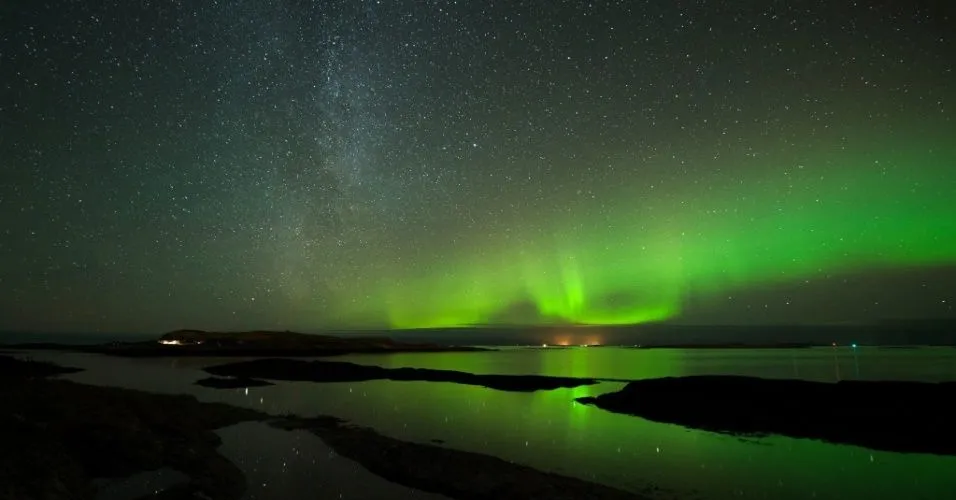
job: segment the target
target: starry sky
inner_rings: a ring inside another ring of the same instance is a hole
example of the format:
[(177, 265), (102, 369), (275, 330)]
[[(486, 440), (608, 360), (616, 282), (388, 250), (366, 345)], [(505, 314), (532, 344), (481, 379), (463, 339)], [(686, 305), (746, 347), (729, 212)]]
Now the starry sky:
[(3, 1), (0, 19), (0, 330), (150, 332), (185, 327), (213, 329), (275, 328), (300, 330), (439, 327), (488, 324), (821, 323), (956, 317), (956, 8), (944, 1), (535, 1), (89, 1)]

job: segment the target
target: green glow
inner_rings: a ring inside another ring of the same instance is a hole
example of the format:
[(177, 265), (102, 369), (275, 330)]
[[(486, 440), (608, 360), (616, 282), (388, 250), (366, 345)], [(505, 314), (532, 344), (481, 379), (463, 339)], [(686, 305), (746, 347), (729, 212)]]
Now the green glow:
[(679, 315), (687, 294), (719, 294), (757, 284), (807, 279), (829, 273), (896, 267), (956, 263), (956, 148), (941, 150), (913, 142), (904, 150), (839, 151), (821, 159), (791, 162), (787, 168), (754, 167), (754, 171), (768, 173), (731, 183), (701, 180), (691, 189), (653, 190), (639, 182), (598, 198), (579, 201), (569, 199), (566, 211), (513, 225), (510, 238), (477, 240), (464, 251), (425, 256), (392, 270), (376, 285), (362, 290), (362, 296), (341, 307), (344, 317), (383, 321), (395, 328), (436, 327), (501, 323), (556, 324), (631, 324), (668, 319)]
[[(922, 454), (880, 452), (808, 439), (794, 439), (777, 436), (750, 440), (650, 421), (571, 402), (575, 398), (617, 391), (625, 384), (607, 382), (593, 386), (526, 393), (499, 391), (462, 384), (374, 381), (357, 384), (307, 384), (280, 392), (283, 385), (262, 389), (274, 413), (314, 414), (333, 411), (335, 415), (394, 437), (420, 442), (442, 439), (449, 448), (485, 453), (542, 470), (594, 481), (642, 494), (649, 483), (658, 486), (666, 498), (732, 498), (745, 483), (749, 496), (782, 500), (807, 499), (815, 495), (830, 498), (951, 498), (956, 488), (956, 457)], [(458, 370), (475, 373), (499, 373), (638, 379), (709, 373), (728, 373), (787, 377), (790, 368), (783, 358), (787, 353), (724, 352), (659, 349), (573, 348), (569, 349), (504, 350), (493, 353), (398, 353), (388, 356), (346, 356), (344, 360), (393, 368), (408, 367)], [(861, 352), (864, 373), (875, 380), (892, 377), (896, 366), (928, 366), (943, 357), (950, 366), (953, 358), (948, 350), (920, 349), (895, 352), (903, 358), (888, 364), (883, 354)], [(830, 352), (810, 349), (796, 352), (801, 376), (813, 380), (833, 381)], [(235, 403), (261, 408), (259, 399), (239, 396)], [(909, 375), (925, 374), (933, 378), (933, 369), (917, 370)], [(555, 340), (562, 335), (563, 329), (555, 328)], [(569, 329), (567, 335), (580, 335), (581, 331)], [(693, 474), (688, 473), (688, 461), (694, 464)]]

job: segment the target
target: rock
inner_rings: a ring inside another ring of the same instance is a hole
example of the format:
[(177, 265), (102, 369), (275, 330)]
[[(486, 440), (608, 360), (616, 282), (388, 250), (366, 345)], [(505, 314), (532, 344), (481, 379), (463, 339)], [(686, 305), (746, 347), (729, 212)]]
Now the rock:
[(718, 432), (742, 435), (758, 435), (776, 434), (798, 438), (810, 438), (889, 451), (956, 455), (956, 432), (951, 424), (956, 418), (956, 407), (952, 403), (956, 390), (956, 382), (934, 383), (884, 381), (844, 381), (832, 383), (730, 376), (691, 376), (693, 377), (650, 379), (631, 382), (620, 391), (577, 400), (582, 403), (591, 404), (609, 411), (634, 415), (651, 420)]
[[(0, 499), (92, 499), (96, 493), (92, 481), (96, 477), (125, 477), (145, 471), (168, 467), (188, 475), (191, 481), (168, 494), (194, 495), (167, 498), (208, 498), (216, 500), (238, 500), (244, 491), (244, 481), (240, 471), (216, 452), (220, 440), (213, 430), (243, 421), (265, 418), (260, 412), (213, 403), (201, 403), (191, 396), (162, 395), (116, 388), (89, 386), (66, 381), (25, 378), (12, 383), (0, 384), (0, 478)], [(31, 367), (28, 371), (36, 374), (37, 368)]]
[(26, 378), (45, 377), (74, 373), (82, 371), (82, 369), (69, 367), (64, 367), (50, 363), (18, 358), (10, 356), (0, 356), (0, 377)]

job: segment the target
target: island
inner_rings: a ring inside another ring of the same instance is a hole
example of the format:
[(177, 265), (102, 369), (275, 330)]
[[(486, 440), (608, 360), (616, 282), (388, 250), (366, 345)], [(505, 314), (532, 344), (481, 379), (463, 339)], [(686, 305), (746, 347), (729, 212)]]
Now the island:
[(808, 438), (887, 451), (956, 455), (956, 407), (952, 403), (956, 393), (956, 382), (927, 383), (894, 381), (842, 381), (833, 383), (734, 376), (690, 376), (641, 380), (628, 383), (622, 390), (593, 397), (578, 398), (578, 402), (590, 404), (609, 411), (637, 416), (650, 420), (728, 434), (751, 436), (780, 435), (798, 438)]
[(475, 374), (457, 371), (415, 368), (387, 368), (371, 365), (365, 365), (348, 362), (317, 360), (311, 361), (272, 358), (251, 360), (206, 367), (205, 371), (213, 375), (219, 376), (291, 381), (332, 382), (357, 382), (375, 380), (446, 382), (478, 386), (505, 391), (527, 392), (584, 386), (598, 383), (598, 379), (523, 375)]

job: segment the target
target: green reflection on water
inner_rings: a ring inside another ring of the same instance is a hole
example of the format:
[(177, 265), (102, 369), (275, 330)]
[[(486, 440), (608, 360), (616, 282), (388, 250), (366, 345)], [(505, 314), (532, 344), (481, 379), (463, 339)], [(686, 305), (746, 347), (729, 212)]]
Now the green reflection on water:
[(452, 370), (486, 374), (530, 374), (622, 380), (707, 374), (723, 374), (744, 375), (772, 378), (797, 378), (822, 381), (853, 378), (876, 380), (900, 380), (933, 381), (956, 380), (956, 349), (947, 348), (891, 349), (843, 346), (808, 349), (635, 349), (616, 347), (535, 348), (508, 349), (494, 352), (430, 353), (401, 353), (385, 355), (363, 355), (343, 356), (335, 359), (392, 368), (413, 367)]
[[(333, 413), (376, 428), (395, 437), (425, 441), (438, 437), (451, 447), (493, 454), (516, 462), (640, 492), (652, 483), (683, 497), (697, 491), (704, 498), (761, 498), (784, 499), (813, 498), (953, 498), (956, 494), (956, 457), (878, 452), (854, 447), (780, 437), (747, 440), (616, 414), (573, 402), (576, 398), (618, 390), (624, 384), (609, 382), (594, 386), (530, 393), (512, 393), (456, 384), (381, 382), (351, 384), (352, 393), (345, 384), (304, 384), (290, 390), (289, 398), (334, 401)], [(804, 376), (826, 380), (833, 377), (833, 356), (831, 351), (716, 351), (646, 350), (578, 348), (547, 350), (518, 350), (495, 353), (458, 353), (436, 356), (412, 354), (352, 360), (389, 366), (444, 367), (479, 373), (533, 373), (551, 375), (629, 379), (702, 373), (741, 373), (754, 375), (791, 376), (795, 362)], [(907, 364), (912, 375), (935, 364), (953, 364), (953, 353), (927, 350), (921, 353), (871, 352), (872, 360), (863, 356), (863, 376), (886, 379)], [(890, 372), (878, 372), (877, 366), (885, 366)]]
[(400, 353), (385, 355), (366, 355), (344, 356), (335, 359), (390, 368), (413, 367), (460, 371), (483, 374), (527, 374), (570, 377), (627, 380), (664, 376), (677, 376), (683, 374), (682, 365), (686, 356), (685, 351), (670, 349), (653, 350), (595, 347), (583, 347), (531, 348), (509, 349), (492, 352), (454, 352), (437, 354), (429, 353)]
[[(658, 498), (760, 498), (790, 500), (815, 498), (920, 499), (956, 498), (956, 457), (876, 452), (860, 448), (778, 437), (749, 441), (616, 414), (574, 403), (575, 398), (618, 390), (623, 383), (608, 383), (563, 390), (516, 393), (448, 383), (381, 381), (337, 384), (287, 383), (244, 391), (213, 391), (190, 384), (201, 374), (184, 376), (186, 369), (158, 370), (157, 361), (98, 358), (88, 371), (69, 376), (75, 380), (156, 390), (168, 386), (200, 397), (265, 410), (275, 414), (292, 413), (302, 415), (331, 414), (373, 427), (390, 436), (424, 442), (441, 438), (445, 446), (495, 455), (515, 462), (640, 492), (652, 483), (672, 492)], [(832, 351), (645, 351), (605, 348), (559, 350), (351, 357), (356, 361), (393, 366), (438, 366), (485, 373), (533, 373), (624, 378), (652, 377), (698, 373), (735, 373), (782, 376), (792, 373), (795, 359), (802, 375), (825, 378), (833, 374)], [(901, 351), (861, 351), (861, 374), (870, 378), (954, 379), (956, 349)], [(71, 360), (70, 366), (88, 366)]]
[(252, 407), (262, 396), (271, 411), (305, 414), (329, 413), (375, 428), (390, 436), (424, 442), (439, 438), (449, 447), (492, 454), (515, 462), (636, 491), (655, 484), (683, 497), (696, 490), (705, 498), (733, 498), (741, 490), (747, 498), (951, 498), (956, 489), (956, 458), (875, 452), (859, 448), (778, 437), (749, 441), (611, 413), (572, 402), (574, 398), (620, 389), (621, 383), (530, 393), (512, 393), (456, 384), (378, 381), (353, 384), (286, 384), (251, 392)]

